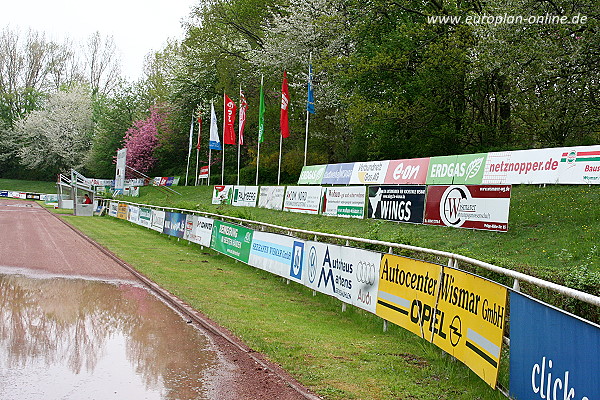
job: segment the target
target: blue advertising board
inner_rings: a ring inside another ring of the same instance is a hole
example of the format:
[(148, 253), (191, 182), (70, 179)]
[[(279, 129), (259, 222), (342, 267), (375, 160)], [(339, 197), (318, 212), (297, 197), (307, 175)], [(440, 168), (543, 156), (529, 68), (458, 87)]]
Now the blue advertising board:
[(341, 163), (339, 164), (331, 164), (327, 165), (325, 172), (322, 179), (321, 184), (344, 185), (349, 184), (352, 174), (354, 167), (354, 163)]
[(544, 399), (549, 400), (585, 400), (600, 399), (600, 327), (589, 322), (516, 292), (512, 292), (510, 298), (510, 395), (516, 400)]
[(186, 215), (184, 214), (173, 212), (166, 212), (164, 222), (163, 233), (180, 238), (184, 236), (186, 221)]

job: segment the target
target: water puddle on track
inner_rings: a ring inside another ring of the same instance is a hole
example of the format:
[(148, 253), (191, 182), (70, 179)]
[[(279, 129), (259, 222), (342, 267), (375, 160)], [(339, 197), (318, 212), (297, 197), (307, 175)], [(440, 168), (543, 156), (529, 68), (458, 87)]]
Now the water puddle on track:
[(76, 278), (23, 274), (6, 274), (7, 268), (0, 268), (0, 400), (91, 399), (207, 399), (207, 378), (214, 369), (219, 367), (219, 358), (209, 339), (200, 331), (184, 321), (182, 317), (142, 287), (133, 282), (109, 282)]

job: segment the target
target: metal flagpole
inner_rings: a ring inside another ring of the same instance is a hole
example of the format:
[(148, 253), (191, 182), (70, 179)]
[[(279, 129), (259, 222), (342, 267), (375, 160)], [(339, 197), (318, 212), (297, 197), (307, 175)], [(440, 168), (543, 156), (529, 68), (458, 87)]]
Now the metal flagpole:
[(279, 156), (279, 161), (278, 174), (278, 178), (277, 183), (279, 186), (280, 182), (281, 166), (282, 152), (282, 147), (283, 137), (280, 133), (280, 137)]
[[(309, 116), (308, 105), (307, 103), (306, 120), (305, 138), (304, 159), (304, 166), (308, 165), (307, 164), (307, 154), (308, 138), (309, 120)], [(309, 81), (308, 88), (309, 94), (310, 96), (311, 84), (312, 86), (311, 77), (311, 71), (312, 51), (309, 55), (309, 68), (308, 83)]]
[(256, 178), (256, 183), (254, 183), (258, 186), (259, 169), (259, 165), (260, 149), (260, 142), (259, 140), (257, 147), (257, 161)]
[[(264, 133), (264, 118), (261, 122), (261, 113), (263, 113), (263, 119), (264, 117), (264, 101), (263, 84), (264, 76), (261, 74), (260, 104), (259, 102), (259, 126), (257, 150), (257, 158), (256, 165), (257, 163), (256, 176), (256, 184), (258, 187), (259, 171), (260, 147), (261, 140)], [(262, 126), (261, 124), (262, 121)]]
[(209, 148), (209, 152), (208, 167), (208, 176), (207, 185), (210, 186), (211, 167), (211, 157), (212, 149)]
[(196, 171), (195, 186), (198, 186), (199, 176), (199, 155), (200, 147), (202, 122), (201, 115), (198, 121), (198, 140), (196, 148), (197, 152), (196, 163)]
[(193, 132), (194, 118), (194, 114), (192, 111), (192, 120), (190, 128), (189, 140), (188, 151), (187, 161), (186, 174), (186, 179), (185, 186), (189, 185), (188, 184), (189, 168), (191, 152), (192, 142)]
[(222, 168), (221, 181), (221, 185), (224, 185), (224, 167), (225, 157), (224, 153), (225, 147), (225, 135), (226, 115), (225, 92), (225, 90), (224, 93), (223, 99), (224, 103), (224, 108), (223, 129), (223, 133), (222, 154)]

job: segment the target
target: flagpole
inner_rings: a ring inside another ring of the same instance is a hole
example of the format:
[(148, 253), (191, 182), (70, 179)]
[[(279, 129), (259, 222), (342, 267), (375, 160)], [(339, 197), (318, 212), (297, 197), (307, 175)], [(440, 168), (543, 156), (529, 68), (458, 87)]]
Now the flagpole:
[(201, 123), (201, 117), (198, 123), (198, 140), (196, 148), (197, 152), (196, 163), (196, 171), (195, 182), (195, 186), (198, 186), (199, 176), (199, 153), (200, 149), (201, 131), (202, 126)]
[(208, 176), (207, 185), (210, 186), (211, 167), (211, 156), (212, 150), (209, 146), (209, 150), (208, 167)]
[[(241, 142), (239, 136), (239, 132), (238, 134), (238, 147), (237, 166), (237, 183), (238, 187), (240, 183), (240, 160)], [(241, 101), (241, 95), (242, 91), (241, 84), (240, 82), (240, 110), (242, 106)], [(241, 120), (239, 123), (241, 124)]]
[(281, 168), (282, 150), (283, 137), (280, 133), (279, 155), (279, 161), (278, 174), (278, 178), (277, 183), (279, 186), (280, 182)]
[[(258, 187), (259, 175), (259, 164), (260, 154), (261, 132), (261, 128), (260, 113), (264, 111), (260, 109), (262, 108), (261, 107), (259, 104), (259, 129), (257, 149), (257, 158), (256, 165), (257, 163), (256, 176), (256, 184)], [(263, 87), (264, 77), (265, 76), (261, 75), (261, 95), (263, 94)], [(263, 120), (262, 128), (263, 130), (262, 135), (264, 135), (264, 122)], [(260, 101), (264, 102), (262, 95)], [(264, 105), (264, 103), (263, 104), (260, 105)]]
[(191, 144), (193, 133), (194, 118), (194, 114), (192, 111), (192, 120), (190, 130), (189, 138), (188, 153), (187, 160), (186, 175), (186, 179), (185, 186), (189, 185), (188, 184), (189, 168), (191, 152)]
[(256, 178), (256, 185), (258, 186), (259, 167), (260, 147), (260, 142), (259, 140), (257, 147), (257, 161)]
[[(306, 122), (305, 137), (304, 158), (304, 166), (308, 165), (307, 164), (307, 148), (308, 144), (309, 114), (308, 108), (307, 106), (306, 117)], [(310, 88), (311, 83), (312, 85), (311, 78), (311, 70), (312, 52), (310, 52), (309, 55), (309, 77), (308, 75), (309, 85), (308, 90), (310, 95), (311, 86)]]
[(224, 108), (223, 129), (223, 134), (222, 155), (222, 168), (221, 181), (221, 185), (224, 185), (224, 167), (225, 157), (224, 153), (225, 147), (225, 136), (226, 116), (226, 110), (225, 93), (225, 89), (224, 91), (223, 99), (224, 103)]

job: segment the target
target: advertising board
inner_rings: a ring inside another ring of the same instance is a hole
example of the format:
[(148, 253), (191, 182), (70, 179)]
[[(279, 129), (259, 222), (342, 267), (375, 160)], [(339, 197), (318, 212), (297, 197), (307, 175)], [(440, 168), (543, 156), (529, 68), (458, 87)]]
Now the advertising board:
[(186, 217), (186, 225), (183, 238), (191, 242), (199, 244), (203, 246), (210, 247), (214, 220), (200, 216), (188, 214)]
[(600, 326), (596, 325), (524, 295), (516, 292), (510, 292), (510, 396), (516, 400), (546, 399), (551, 400), (588, 400), (600, 398), (599, 376), (600, 372)]
[(419, 223), (423, 223), (423, 219), (425, 204), (426, 187), (421, 185), (403, 185), (399, 186), (371, 186), (367, 189), (369, 193), (368, 212), (368, 218), (382, 219), (399, 222)]
[(285, 193), (285, 186), (261, 186), (260, 188), (258, 202), (258, 207), (276, 210), (282, 210), (283, 206), (284, 199)]
[(321, 215), (354, 218), (364, 218), (366, 190), (365, 186), (349, 186), (345, 187), (329, 187), (323, 188), (323, 194), (321, 202)]
[(108, 215), (112, 217), (117, 217), (118, 207), (119, 203), (115, 201), (111, 201), (109, 205)]
[(508, 223), (511, 189), (511, 185), (453, 185), (451, 186), (428, 186), (427, 194), (424, 223), (430, 225), (436, 225), (506, 232), (508, 228)]
[(252, 245), (249, 258), (249, 265), (256, 267), (282, 277), (295, 281), (303, 284), (304, 241), (289, 236), (255, 231), (252, 240)]
[(322, 181), (323, 176), (326, 170), (327, 165), (315, 165), (311, 166), (304, 166), (302, 170), (298, 181), (298, 185), (320, 185)]
[(354, 168), (350, 180), (350, 184), (372, 185), (377, 184), (383, 184), (388, 170), (389, 161), (372, 161), (370, 162), (360, 162), (354, 163)]
[(321, 184), (342, 185), (346, 185), (350, 183), (350, 179), (354, 168), (354, 163), (341, 163), (337, 164), (331, 164), (327, 165), (327, 166), (322, 179)]
[(304, 285), (316, 291), (335, 297), (341, 301), (354, 305), (370, 312), (375, 313), (378, 285), (379, 267), (382, 254), (365, 250), (317, 242), (307, 241), (305, 248), (305, 262)]
[(465, 364), (492, 387), (496, 386), (503, 336), (506, 305), (507, 289), (500, 285), (468, 273), (434, 264), (395, 255), (384, 254), (381, 262), (376, 314), (408, 330), (439, 347)]
[(142, 226), (149, 228), (151, 227), (152, 213), (152, 209), (141, 207), (140, 206), (139, 224)]
[(162, 233), (164, 228), (165, 214), (165, 212), (161, 210), (152, 210), (152, 216), (150, 228), (154, 230)]
[(288, 186), (286, 191), (283, 208), (284, 211), (288, 211), (301, 213), (318, 214), (320, 209), (320, 205), (322, 189), (322, 186)]
[(393, 160), (389, 161), (388, 169), (383, 183), (396, 185), (403, 184), (425, 184), (426, 182), (430, 158), (417, 158), (415, 159), (411, 159)]
[(234, 186), (234, 189), (232, 201), (232, 205), (237, 206), (256, 207), (257, 200), (259, 187), (257, 186)]
[(181, 213), (167, 211), (165, 214), (164, 224), (163, 229), (163, 233), (174, 237), (183, 238), (185, 227), (186, 215)]
[(118, 206), (117, 210), (117, 214), (116, 216), (117, 218), (126, 220), (128, 217), (128, 205), (123, 203), (119, 203)]
[(139, 222), (140, 210), (138, 206), (129, 205), (128, 210), (128, 218), (127, 216), (128, 221), (133, 222), (131, 223), (139, 224)]
[(234, 185), (215, 185), (213, 189), (212, 204), (219, 205), (217, 204), (231, 205), (233, 200)]
[(247, 264), (252, 243), (253, 230), (237, 225), (231, 224), (216, 220), (214, 220), (211, 241), (211, 248), (219, 252), (234, 258)]
[(476, 185), (482, 183), (486, 163), (487, 153), (481, 153), (477, 154), (471, 154), (448, 156), (434, 157), (430, 158), (426, 184), (430, 185), (462, 185), (471, 184)]

